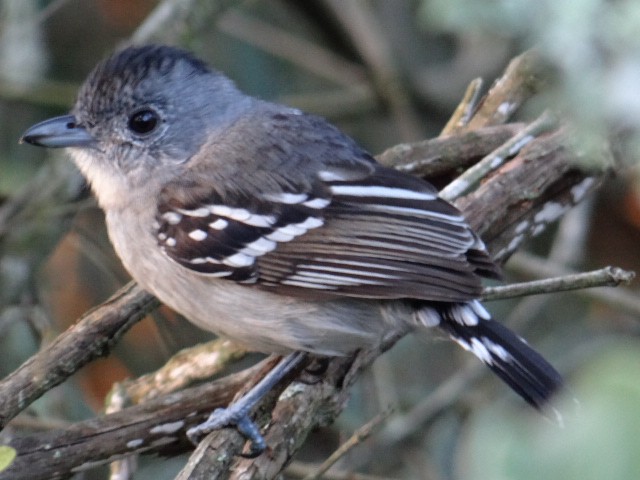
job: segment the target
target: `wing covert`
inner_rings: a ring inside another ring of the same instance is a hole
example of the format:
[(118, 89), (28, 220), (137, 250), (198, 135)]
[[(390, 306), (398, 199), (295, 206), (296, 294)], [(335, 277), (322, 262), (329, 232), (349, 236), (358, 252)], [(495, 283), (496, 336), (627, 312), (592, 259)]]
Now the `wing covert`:
[[(419, 179), (376, 164), (373, 158), (333, 127), (317, 129), (319, 118), (295, 113), (287, 115), (278, 112), (264, 121), (246, 120), (254, 130), (260, 125), (264, 132), (255, 132), (247, 141), (260, 137), (261, 142), (244, 148), (264, 157), (256, 169), (232, 168), (233, 175), (221, 176), (225, 165), (243, 165), (247, 163), (234, 152), (217, 152), (214, 144), (205, 149), (217, 162), (192, 162), (196, 165), (208, 164), (212, 170), (191, 172), (168, 184), (162, 192), (156, 217), (157, 241), (166, 254), (181, 265), (203, 275), (252, 284), (262, 288), (292, 295), (322, 295), (379, 298), (410, 298), (438, 301), (462, 301), (477, 298), (481, 290), (480, 276), (498, 276), (498, 271), (481, 242), (456, 208), (439, 198), (434, 187)], [(247, 131), (248, 125), (240, 126), (228, 135)], [(272, 139), (273, 130), (281, 134)]]

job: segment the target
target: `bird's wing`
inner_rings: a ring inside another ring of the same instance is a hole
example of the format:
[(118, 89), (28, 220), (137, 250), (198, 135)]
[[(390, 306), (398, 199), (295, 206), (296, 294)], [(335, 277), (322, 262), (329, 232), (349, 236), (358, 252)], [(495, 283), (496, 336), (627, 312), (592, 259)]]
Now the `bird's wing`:
[[(350, 162), (327, 160), (306, 164), (311, 170), (298, 175), (294, 161), (290, 171), (274, 184), (278, 186), (249, 198), (245, 192), (236, 194), (232, 188), (204, 187), (194, 196), (192, 187), (190, 197), (176, 200), (185, 185), (169, 184), (161, 196), (157, 217), (157, 236), (159, 244), (169, 257), (183, 266), (199, 273), (296, 295), (313, 294), (375, 298), (410, 298), (435, 301), (462, 301), (477, 297), (480, 291), (480, 275), (493, 275), (496, 271), (481, 242), (455, 208), (438, 197), (435, 189), (429, 184), (418, 179), (375, 164), (370, 157), (349, 142), (345, 141), (326, 149), (345, 155), (344, 149), (353, 150)], [(273, 172), (269, 179), (280, 174)]]

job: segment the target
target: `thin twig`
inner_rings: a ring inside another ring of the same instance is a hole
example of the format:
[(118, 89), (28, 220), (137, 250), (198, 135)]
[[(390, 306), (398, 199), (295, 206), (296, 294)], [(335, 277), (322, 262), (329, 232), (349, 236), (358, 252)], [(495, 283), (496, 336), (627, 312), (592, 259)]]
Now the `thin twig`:
[(287, 60), (321, 77), (329, 80), (341, 86), (350, 87), (356, 84), (361, 84), (366, 78), (366, 69), (322, 47), (315, 43), (277, 28), (264, 21), (244, 15), (235, 11), (229, 11), (218, 21), (218, 28), (225, 33), (245, 42), (258, 49)]
[(477, 105), (483, 82), (481, 78), (476, 78), (470, 82), (462, 98), (454, 112), (441, 132), (439, 137), (447, 136), (453, 133), (462, 126), (465, 126), (471, 118)]
[(460, 369), (437, 387), (434, 391), (425, 397), (408, 412), (404, 414), (394, 416), (379, 436), (381, 444), (389, 446), (393, 445), (421, 430), (428, 421), (445, 408), (453, 403), (455, 399), (459, 398), (465, 390), (469, 389), (470, 385), (486, 373), (484, 366), (477, 362), (467, 362), (466, 367)]
[[(181, 350), (170, 358), (160, 369), (132, 380), (115, 383), (107, 397), (107, 401), (105, 405), (105, 413), (109, 414), (122, 411), (127, 406), (140, 404), (147, 400), (174, 392), (196, 382), (210, 379), (225, 368), (228, 364), (241, 358), (247, 353), (246, 349), (230, 340), (218, 338), (212, 341)], [(110, 463), (110, 480), (129, 478), (129, 472), (135, 470), (136, 455), (131, 455)]]
[(385, 30), (379, 23), (378, 19), (373, 12), (369, 2), (363, 2), (335, 0), (324, 0), (324, 4), (330, 9), (342, 26), (344, 33), (348, 35), (372, 75), (374, 86), (380, 96), (387, 104), (398, 128), (400, 134), (404, 140), (414, 140), (422, 137), (420, 121), (415, 111), (409, 94), (406, 90), (395, 64), (395, 58), (388, 40), (381, 32)]
[(449, 201), (453, 201), (471, 191), (483, 178), (503, 165), (507, 160), (515, 155), (526, 145), (539, 135), (554, 129), (557, 125), (557, 120), (550, 112), (545, 111), (541, 116), (503, 145), (488, 155), (449, 184), (440, 193), (440, 197)]
[(462, 131), (470, 131), (482, 127), (504, 123), (530, 98), (542, 89), (548, 76), (545, 71), (545, 66), (535, 51), (529, 50), (516, 57), (510, 62), (502, 76), (496, 80), (485, 97), (480, 102), (477, 110)]
[(77, 323), (32, 357), (16, 370), (0, 382), (0, 429), (17, 414), (50, 389), (64, 381), (81, 367), (93, 359), (108, 354), (119, 338), (134, 324), (159, 304), (156, 298), (145, 292), (132, 281), (113, 295), (108, 301), (84, 315)]
[(171, 357), (161, 368), (156, 371), (133, 380), (119, 384), (119, 388), (126, 391), (126, 395), (132, 404), (138, 404), (151, 398), (177, 391), (197, 382), (211, 378), (231, 363), (245, 356), (247, 352), (245, 348), (229, 340), (220, 338), (192, 347), (183, 349)]
[[(580, 259), (584, 258), (584, 245), (589, 227), (588, 216), (585, 212), (585, 206), (591, 202), (587, 200), (568, 212), (561, 221), (552, 243), (547, 260), (551, 263), (568, 267), (579, 263)], [(504, 322), (516, 330), (522, 331), (525, 327), (541, 315), (543, 308), (553, 299), (549, 296), (533, 296), (521, 299), (510, 311)], [(587, 290), (592, 293), (598, 290)]]
[(487, 287), (483, 290), (482, 297), (483, 300), (494, 300), (573, 290), (578, 290), (597, 287), (610, 286), (617, 286), (622, 283), (629, 284), (635, 276), (635, 273), (631, 271), (626, 271), (620, 268), (610, 266), (601, 269), (582, 273), (571, 274), (553, 278), (511, 284), (503, 286)]
[[(340, 471), (333, 469), (323, 475), (324, 480), (395, 480), (390, 477), (384, 477), (348, 471)], [(315, 472), (319, 465), (307, 463), (297, 461), (290, 464), (285, 471), (287, 477), (299, 478), (303, 478)]]
[[(543, 259), (530, 254), (518, 253), (509, 260), (509, 270), (541, 278), (554, 276), (567, 275), (575, 273), (560, 265), (548, 262)], [(640, 315), (640, 300), (637, 294), (630, 292), (625, 289), (592, 289), (588, 290), (575, 290), (576, 294), (594, 299), (618, 309), (624, 310), (637, 316)]]
[(306, 476), (303, 480), (316, 480), (322, 477), (334, 464), (348, 453), (351, 449), (360, 444), (369, 437), (372, 433), (378, 429), (381, 425), (393, 412), (393, 408), (389, 408), (376, 416), (353, 433), (350, 438), (331, 454), (318, 468), (315, 472)]

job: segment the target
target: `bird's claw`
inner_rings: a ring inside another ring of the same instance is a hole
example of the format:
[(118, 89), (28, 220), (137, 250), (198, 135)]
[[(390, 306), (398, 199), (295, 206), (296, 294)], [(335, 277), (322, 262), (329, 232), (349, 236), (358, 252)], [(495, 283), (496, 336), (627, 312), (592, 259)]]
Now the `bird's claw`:
[(213, 411), (206, 421), (198, 425), (187, 430), (186, 434), (190, 441), (196, 446), (204, 436), (215, 430), (228, 427), (235, 427), (250, 443), (249, 452), (240, 454), (246, 458), (254, 458), (260, 455), (266, 449), (266, 442), (261, 434), (257, 425), (243, 408), (235, 408), (233, 405), (227, 408), (219, 408)]

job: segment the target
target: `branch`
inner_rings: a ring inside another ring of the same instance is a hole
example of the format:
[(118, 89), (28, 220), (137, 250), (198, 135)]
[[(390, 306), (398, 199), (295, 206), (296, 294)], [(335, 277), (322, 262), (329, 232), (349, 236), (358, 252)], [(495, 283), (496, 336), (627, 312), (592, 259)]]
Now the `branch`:
[(525, 128), (525, 123), (513, 123), (504, 125), (485, 127), (473, 131), (411, 143), (403, 143), (390, 148), (376, 157), (381, 164), (408, 173), (432, 179), (439, 176), (446, 175), (453, 177), (457, 169), (470, 167), (481, 158), (498, 148)]
[(629, 284), (635, 276), (634, 272), (625, 270), (615, 267), (605, 267), (605, 268), (589, 272), (572, 274), (554, 278), (549, 278), (541, 280), (511, 284), (504, 286), (492, 287), (488, 287), (483, 290), (482, 297), (483, 300), (492, 300), (503, 299), (541, 294), (608, 286), (617, 286), (622, 283)]
[(61, 383), (83, 366), (92, 360), (107, 355), (123, 334), (134, 324), (159, 305), (158, 301), (135, 284), (130, 282), (103, 304), (87, 313), (73, 326), (54, 340), (51, 344), (33, 356), (14, 372), (0, 382), (0, 430), (10, 420), (49, 390)]
[(193, 448), (185, 438), (184, 430), (203, 422), (213, 409), (227, 405), (242, 386), (252, 383), (254, 378), (262, 376), (274, 366), (276, 358), (270, 358), (248, 369), (217, 381), (169, 395), (160, 396), (141, 405), (128, 408), (119, 412), (78, 423), (64, 430), (55, 430), (12, 438), (10, 446), (18, 452), (18, 456), (7, 470), (0, 471), (0, 479), (30, 480), (66, 478), (73, 473), (89, 469), (129, 454), (146, 452), (159, 453), (171, 453), (187, 451)]
[(393, 52), (387, 37), (380, 33), (385, 30), (379, 23), (372, 11), (372, 7), (367, 2), (344, 2), (340, 0), (323, 0), (323, 4), (335, 17), (342, 28), (342, 33), (349, 38), (367, 67), (373, 80), (373, 86), (378, 94), (386, 103), (402, 138), (407, 139), (421, 138), (421, 121), (419, 120), (409, 94), (403, 84), (400, 73), (395, 64)]
[(477, 106), (480, 93), (483, 83), (482, 78), (475, 78), (468, 86), (459, 104), (449, 120), (441, 132), (441, 137), (450, 135), (465, 127), (473, 116), (474, 111)]
[[(523, 274), (530, 277), (545, 278), (552, 276), (562, 276), (576, 274), (556, 262), (550, 262), (544, 259), (520, 252), (511, 259), (509, 263), (509, 270), (516, 273)], [(623, 310), (633, 314), (633, 318), (640, 320), (640, 300), (636, 292), (628, 289), (593, 289), (591, 290), (576, 290), (577, 294), (588, 297), (599, 302), (617, 309)]]
[(514, 58), (507, 67), (504, 74), (495, 82), (488, 93), (481, 101), (476, 111), (467, 124), (460, 128), (459, 132), (474, 130), (478, 128), (505, 123), (527, 100), (542, 90), (547, 78), (546, 65), (542, 64), (541, 60), (535, 51), (530, 50)]
[(546, 112), (535, 121), (519, 132), (499, 147), (470, 168), (452, 182), (440, 192), (440, 196), (449, 201), (453, 201), (475, 189), (482, 179), (490, 173), (503, 166), (507, 160), (517, 154), (521, 149), (535, 138), (546, 132), (553, 130), (556, 126), (557, 122), (550, 113)]
[(355, 447), (371, 436), (389, 417), (393, 413), (393, 409), (387, 409), (376, 416), (364, 425), (359, 428), (337, 449), (313, 472), (305, 476), (303, 480), (317, 480), (325, 476), (328, 470), (334, 465), (350, 451)]

